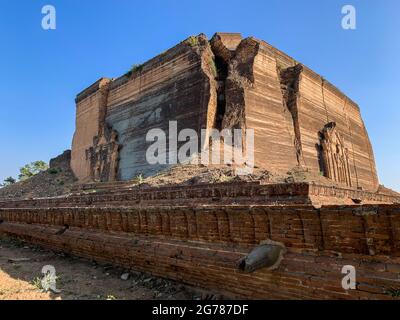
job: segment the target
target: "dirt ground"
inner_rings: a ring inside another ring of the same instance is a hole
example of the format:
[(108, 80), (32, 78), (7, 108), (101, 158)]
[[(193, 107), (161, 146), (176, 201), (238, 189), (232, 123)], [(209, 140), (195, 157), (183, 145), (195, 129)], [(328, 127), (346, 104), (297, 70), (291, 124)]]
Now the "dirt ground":
[[(0, 300), (122, 300), (149, 300), (158, 299), (163, 300), (192, 299), (196, 300), (205, 299), (216, 299), (217, 297), (201, 289), (185, 286), (176, 282), (136, 272), (128, 271), (105, 264), (101, 265), (95, 262), (47, 250), (8, 238), (0, 236)], [(57, 279), (56, 287), (61, 293), (44, 292), (41, 285), (42, 276), (41, 271), (44, 265), (50, 265), (55, 267)]]

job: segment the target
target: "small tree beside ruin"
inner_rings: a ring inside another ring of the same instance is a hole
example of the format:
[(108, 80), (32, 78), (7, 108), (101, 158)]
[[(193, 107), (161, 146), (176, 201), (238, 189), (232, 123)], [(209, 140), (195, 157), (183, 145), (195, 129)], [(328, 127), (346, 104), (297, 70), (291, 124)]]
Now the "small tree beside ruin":
[(43, 171), (46, 171), (49, 167), (47, 163), (43, 161), (39, 160), (25, 165), (24, 167), (20, 168), (19, 181), (23, 181)]
[(14, 179), (14, 178), (10, 176), (11, 177), (7, 177), (6, 180), (5, 178), (2, 184), (0, 184), (0, 187), (5, 187), (16, 183), (16, 179)]

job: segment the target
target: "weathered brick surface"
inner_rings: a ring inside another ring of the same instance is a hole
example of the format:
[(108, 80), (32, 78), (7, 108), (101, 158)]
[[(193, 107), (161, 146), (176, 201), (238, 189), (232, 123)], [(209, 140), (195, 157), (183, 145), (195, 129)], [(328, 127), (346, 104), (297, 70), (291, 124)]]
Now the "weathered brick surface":
[[(142, 205), (170, 206), (170, 204), (179, 205), (203, 204), (207, 205), (216, 203), (228, 205), (232, 203), (241, 204), (286, 205), (315, 204), (349, 204), (353, 203), (351, 199), (358, 199), (365, 203), (400, 203), (400, 197), (364, 191), (306, 183), (265, 184), (259, 182), (242, 182), (211, 184), (202, 184), (190, 186), (143, 187), (127, 185), (123, 182), (110, 184), (90, 184), (76, 189), (74, 194), (65, 197), (19, 200), (8, 200), (0, 201), (0, 208), (28, 207), (65, 207), (88, 206), (115, 207), (124, 207)], [(97, 193), (84, 193), (89, 190), (97, 190)]]
[[(218, 33), (209, 41), (204, 34), (189, 38), (116, 79), (101, 79), (77, 95), (76, 130), (73, 138), (71, 167), (80, 182), (129, 180), (140, 174), (152, 175), (176, 163), (175, 157), (168, 155), (172, 149), (159, 152), (168, 156), (168, 164), (150, 164), (146, 159), (146, 151), (152, 143), (145, 138), (150, 129), (161, 129), (168, 134), (166, 138), (170, 143), (176, 143), (169, 132), (169, 121), (177, 121), (177, 129), (191, 129), (201, 136), (201, 130), (243, 129), (245, 135), (254, 130), (254, 162), (257, 167), (278, 173), (284, 173), (299, 165), (317, 175), (321, 173), (326, 177), (344, 186), (376, 192), (379, 186), (373, 151), (358, 105), (319, 75), (289, 56), (261, 40), (250, 37), (243, 39), (240, 34)], [(206, 141), (195, 152), (205, 151)], [(324, 134), (327, 128), (331, 128), (329, 137)], [(246, 142), (241, 151), (250, 149)]]
[[(233, 297), (273, 299), (391, 299), (388, 290), (400, 288), (400, 252), (399, 241), (400, 205), (326, 206), (319, 209), (305, 205), (280, 206), (246, 205), (227, 206), (214, 204), (205, 206), (172, 206), (168, 207), (140, 206), (125, 208), (67, 207), (61, 208), (0, 208), (0, 233), (22, 238), (27, 241), (92, 259), (101, 260), (171, 278), (195, 285), (210, 288)], [(275, 271), (259, 270), (250, 274), (238, 272), (236, 262), (258, 244), (268, 239), (284, 243), (288, 250), (279, 268)], [(354, 265), (357, 271), (357, 290), (344, 291), (341, 286), (341, 268), (345, 265)], [(69, 227), (63, 234), (57, 234), (65, 225)]]

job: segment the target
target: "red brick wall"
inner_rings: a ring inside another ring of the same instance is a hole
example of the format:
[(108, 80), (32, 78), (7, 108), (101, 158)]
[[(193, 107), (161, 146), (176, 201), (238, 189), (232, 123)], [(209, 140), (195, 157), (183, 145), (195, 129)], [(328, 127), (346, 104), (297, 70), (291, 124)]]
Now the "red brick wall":
[[(31, 242), (93, 259), (106, 261), (178, 280), (195, 285), (210, 288), (232, 297), (273, 299), (288, 298), (300, 299), (305, 298), (371, 299), (392, 298), (386, 292), (391, 289), (400, 289), (399, 273), (400, 269), (400, 205), (380, 205), (376, 206), (331, 206), (318, 209), (308, 206), (271, 207), (267, 206), (210, 206), (202, 208), (176, 207), (152, 208), (114, 208), (0, 209), (0, 233), (19, 237)], [(283, 242), (288, 250), (279, 268), (275, 271), (259, 270), (251, 274), (245, 274), (236, 270), (236, 261), (265, 239)], [(344, 291), (341, 286), (341, 268), (345, 265), (353, 265), (357, 272), (357, 290)], [(70, 228), (61, 235), (54, 234), (66, 223)]]
[(374, 193), (358, 190), (306, 183), (263, 184), (258, 182), (235, 182), (212, 184), (203, 184), (190, 186), (140, 187), (127, 186), (123, 183), (104, 184), (108, 187), (101, 186), (105, 183), (90, 184), (91, 189), (76, 190), (76, 194), (64, 197), (20, 200), (0, 200), (0, 208), (60, 207), (92, 206), (109, 207), (121, 207), (143, 205), (152, 205), (157, 206), (174, 204), (187, 206), (193, 204), (229, 204), (233, 203), (251, 205), (261, 204), (276, 205), (280, 204), (291, 205), (311, 204), (314, 199), (320, 204), (326, 203), (333, 204), (353, 204), (352, 199), (359, 199), (366, 203), (400, 203), (400, 197)]

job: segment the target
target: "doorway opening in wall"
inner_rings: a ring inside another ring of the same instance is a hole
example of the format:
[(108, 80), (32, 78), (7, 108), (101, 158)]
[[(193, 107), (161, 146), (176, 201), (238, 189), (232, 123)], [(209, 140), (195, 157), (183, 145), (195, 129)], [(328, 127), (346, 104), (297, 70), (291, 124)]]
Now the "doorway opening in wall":
[(217, 72), (217, 78), (216, 76), (217, 86), (217, 99), (216, 122), (216, 129), (222, 131), (222, 124), (226, 109), (226, 97), (225, 92), (226, 80), (228, 76), (228, 65), (223, 58), (217, 56), (215, 59), (215, 64)]

